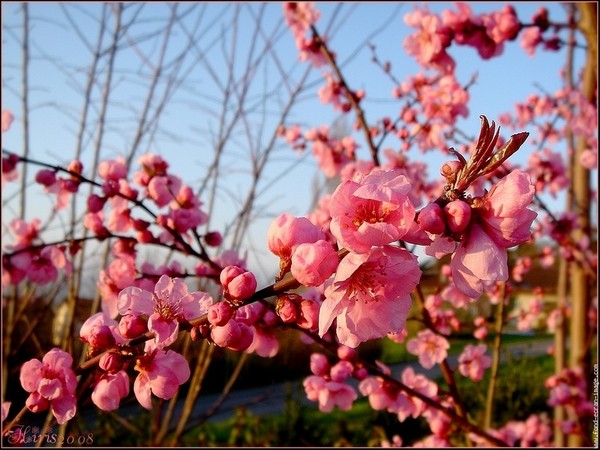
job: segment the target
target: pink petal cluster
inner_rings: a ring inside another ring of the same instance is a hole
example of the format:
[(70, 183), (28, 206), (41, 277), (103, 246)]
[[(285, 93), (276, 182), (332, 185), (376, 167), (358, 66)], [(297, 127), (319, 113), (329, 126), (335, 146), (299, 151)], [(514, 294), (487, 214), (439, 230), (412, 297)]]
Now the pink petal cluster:
[(151, 410), (152, 408), (152, 394), (162, 399), (168, 400), (176, 394), (179, 386), (187, 381), (190, 375), (190, 370), (187, 360), (180, 354), (171, 350), (162, 350), (156, 347), (153, 341), (147, 341), (145, 349), (145, 354), (139, 357), (135, 366), (135, 370), (139, 372), (134, 382), (134, 393), (139, 403), (145, 408)]
[(291, 265), (291, 271), (294, 278), (304, 286), (321, 286), (334, 273), (338, 265), (339, 261), (337, 252), (332, 244), (324, 239), (313, 243), (303, 243), (298, 245), (292, 254)]
[(391, 246), (373, 247), (369, 253), (358, 254), (350, 253), (343, 258), (339, 265), (333, 281), (325, 290), (325, 300), (321, 306), (319, 318), (319, 335), (322, 337), (330, 327), (337, 318), (336, 333), (340, 343), (355, 348), (362, 342), (383, 337), (392, 332), (402, 331), (411, 303), (410, 294), (419, 282), (421, 273), (415, 256), (403, 249)]
[(73, 361), (72, 357), (62, 350), (56, 348), (49, 351), (42, 360), (32, 359), (23, 364), (20, 374), (20, 381), (23, 388), (30, 394), (26, 401), (27, 408), (33, 412), (40, 412), (50, 408), (59, 425), (62, 424), (74, 417), (77, 407), (77, 401), (75, 394), (77, 383), (75, 374), (71, 368)]
[(447, 358), (447, 351), (450, 346), (446, 338), (432, 332), (431, 330), (427, 329), (419, 332), (416, 338), (409, 340), (406, 345), (407, 350), (411, 353), (418, 356), (420, 364), (425, 368), (428, 369), (432, 368), (436, 363), (440, 363)]
[(181, 278), (172, 278), (167, 275), (162, 275), (156, 284), (152, 293), (137, 287), (129, 287), (122, 290), (118, 297), (117, 309), (121, 315), (132, 314), (138, 316), (144, 315), (149, 317), (148, 322), (148, 329), (156, 335), (154, 341), (159, 349), (169, 346), (177, 339), (179, 330), (179, 323), (199, 317), (206, 312), (213, 300), (206, 292), (188, 292), (188, 287)]
[[(507, 256), (506, 249), (524, 243), (531, 238), (531, 223), (537, 217), (537, 213), (527, 208), (531, 204), (535, 191), (528, 174), (519, 170), (515, 170), (502, 179), (482, 198), (476, 198), (470, 206), (470, 214), (466, 209), (467, 204), (461, 200), (454, 201), (444, 210), (427, 210), (427, 221), (423, 223), (423, 227), (432, 227), (436, 224), (435, 215), (446, 224), (446, 233), (436, 236), (433, 244), (426, 249), (426, 253), (438, 257), (453, 250), (454, 246), (453, 240), (459, 234), (459, 242), (451, 259), (452, 279), (457, 288), (470, 298), (477, 298), (483, 293), (485, 283), (508, 280)], [(453, 205), (457, 202), (462, 207), (457, 209)], [(434, 228), (424, 229), (431, 233)], [(450, 233), (451, 239), (445, 236)]]
[(358, 396), (355, 390), (350, 386), (345, 384), (345, 380), (352, 375), (354, 368), (352, 364), (348, 361), (341, 361), (331, 367), (325, 357), (319, 354), (311, 354), (311, 360), (310, 367), (313, 374), (305, 379), (303, 383), (308, 400), (319, 402), (319, 410), (323, 412), (331, 412), (336, 405), (342, 410), (350, 410), (354, 402)]
[(256, 279), (253, 273), (246, 270), (238, 266), (227, 266), (220, 272), (220, 281), (223, 288), (223, 294), (226, 299), (235, 303), (247, 299), (255, 293), (257, 285)]
[(487, 348), (485, 344), (480, 344), (476, 345), (466, 345), (457, 362), (459, 363), (458, 367), (459, 371), (463, 376), (467, 377), (476, 382), (480, 382), (483, 377), (484, 372), (491, 364), (491, 359), (489, 356), (485, 355)]
[(331, 196), (330, 211), (332, 219), (330, 226), (331, 233), (335, 236), (340, 246), (357, 253), (366, 253), (374, 246), (386, 245), (395, 242), (404, 236), (410, 228), (413, 222), (415, 214), (414, 207), (408, 196), (411, 186), (407, 178), (395, 170), (374, 170), (366, 176), (359, 175), (353, 180), (348, 180), (340, 184)]

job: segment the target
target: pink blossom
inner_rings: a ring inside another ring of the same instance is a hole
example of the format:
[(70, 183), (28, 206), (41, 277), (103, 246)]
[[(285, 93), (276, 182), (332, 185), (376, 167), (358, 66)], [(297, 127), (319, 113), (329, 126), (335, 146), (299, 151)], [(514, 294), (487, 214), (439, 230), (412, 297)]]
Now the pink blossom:
[(11, 404), (11, 402), (5, 401), (7, 402), (2, 402), (1, 409), (1, 422), (3, 423), (6, 419), (8, 415)]
[(270, 358), (276, 356), (280, 348), (279, 341), (276, 336), (263, 330), (261, 327), (253, 327), (254, 329), (253, 338), (251, 343), (246, 350), (247, 353), (255, 353), (261, 357)]
[(147, 186), (148, 197), (154, 200), (159, 207), (165, 206), (174, 199), (181, 186), (181, 179), (173, 175), (169, 175), (165, 176), (153, 176)]
[(256, 279), (253, 273), (246, 270), (238, 266), (227, 266), (220, 272), (220, 281), (223, 288), (224, 297), (229, 300), (235, 302), (243, 301), (251, 296), (255, 293), (257, 285)]
[(300, 243), (314, 242), (326, 239), (324, 232), (305, 217), (295, 217), (288, 213), (283, 213), (272, 222), (268, 230), (268, 244), (269, 250), (280, 258), (280, 276), (281, 278), (290, 267), (292, 252)]
[[(427, 405), (421, 399), (408, 395), (403, 392), (399, 392), (395, 402), (394, 412), (397, 412), (399, 421), (402, 422), (409, 416), (416, 418), (426, 411)], [(412, 367), (407, 367), (402, 373), (402, 382), (407, 386), (428, 397), (432, 398), (437, 395), (438, 389), (436, 384), (423, 375), (415, 373)]]
[(447, 351), (450, 346), (447, 340), (443, 336), (437, 335), (428, 329), (419, 332), (416, 338), (409, 340), (406, 345), (407, 350), (411, 353), (418, 356), (420, 364), (425, 368), (428, 369), (432, 368), (436, 363), (440, 363), (447, 358)]
[(3, 133), (7, 132), (10, 128), (14, 120), (14, 116), (11, 110), (7, 109), (3, 109), (1, 113), (1, 132)]
[(222, 326), (213, 326), (211, 329), (211, 338), (215, 344), (221, 347), (237, 351), (245, 351), (252, 343), (254, 339), (254, 332), (252, 327), (241, 321), (240, 321), (234, 319), (230, 320)]
[(540, 29), (537, 27), (529, 27), (525, 28), (521, 34), (521, 40), (520, 45), (526, 52), (531, 57), (535, 56), (535, 51), (537, 46), (543, 41)]
[(14, 244), (6, 247), (10, 250), (17, 250), (26, 248), (38, 242), (39, 238), (39, 233), (41, 222), (39, 219), (34, 219), (29, 223), (20, 219), (14, 219), (9, 223), (9, 227), (14, 236), (15, 240)]
[(321, 306), (319, 321), (319, 335), (322, 337), (330, 327), (333, 320), (337, 318), (337, 336), (341, 344), (356, 348), (360, 342), (380, 338), (391, 332), (398, 332), (402, 330), (411, 304), (410, 293), (418, 283), (421, 275), (415, 256), (403, 249), (391, 246), (373, 247), (369, 253), (359, 254), (350, 253), (343, 258), (332, 283), (325, 291), (325, 300)]
[(114, 160), (106, 160), (99, 163), (98, 168), (98, 173), (101, 178), (106, 181), (111, 180), (118, 181), (118, 180), (126, 178), (128, 172), (126, 163), (123, 157), (119, 156)]
[(94, 388), (91, 395), (91, 398), (94, 404), (100, 409), (106, 411), (112, 411), (119, 408), (120, 400), (128, 396), (130, 391), (129, 378), (126, 372), (122, 370), (114, 374), (106, 373), (99, 379)]
[(17, 268), (26, 271), (28, 279), (34, 283), (41, 285), (45, 285), (58, 279), (58, 270), (65, 269), (69, 274), (71, 266), (64, 253), (64, 249), (59, 249), (58, 246), (48, 246), (34, 252), (22, 252), (14, 255), (11, 259), (12, 264)]
[(399, 174), (397, 170), (374, 170), (365, 177), (360, 175), (354, 180), (348, 180), (339, 185), (331, 197), (330, 211), (332, 218), (330, 229), (340, 245), (356, 253), (367, 253), (374, 245), (384, 245), (396, 241), (406, 234), (413, 222), (415, 214), (414, 206), (408, 197), (411, 187), (406, 177)]
[(318, 331), (320, 308), (320, 303), (314, 300), (310, 299), (304, 299), (300, 302), (299, 309), (299, 315), (297, 318), (296, 323), (300, 328), (308, 330), (312, 332)]
[(313, 375), (306, 378), (303, 383), (308, 400), (319, 402), (319, 410), (323, 412), (331, 412), (335, 406), (345, 411), (350, 410), (354, 401), (358, 397), (356, 391), (350, 386), (343, 383), (328, 381), (322, 377)]
[(71, 368), (73, 361), (71, 355), (55, 347), (45, 355), (42, 360), (32, 359), (23, 364), (20, 374), (20, 381), (23, 388), (30, 393), (26, 403), (28, 408), (34, 412), (45, 411), (49, 406), (58, 424), (62, 424), (74, 417), (77, 407), (75, 393), (77, 382), (75, 374)]
[(2, 172), (1, 177), (1, 185), (3, 189), (6, 182), (15, 181), (18, 177), (17, 165), (20, 161), (19, 157), (15, 154), (11, 154), (6, 157), (2, 157), (1, 166)]
[(514, 8), (510, 5), (505, 5), (500, 11), (496, 11), (490, 14), (486, 14), (482, 15), (482, 21), (488, 35), (496, 44), (500, 44), (506, 41), (515, 39), (521, 29), (521, 25), (516, 15)]
[(318, 286), (323, 284), (334, 272), (338, 266), (339, 260), (337, 253), (332, 244), (325, 240), (320, 240), (314, 243), (303, 243), (298, 245), (292, 254), (291, 265), (291, 271), (296, 280), (305, 286)]
[(414, 11), (409, 13), (404, 16), (404, 20), (406, 24), (419, 30), (414, 34), (406, 37), (403, 44), (405, 49), (408, 54), (415, 57), (418, 63), (424, 67), (430, 67), (448, 73), (453, 71), (455, 64), (454, 60), (447, 54), (445, 49), (450, 43), (445, 34), (443, 28), (443, 23), (439, 16), (430, 13), (426, 7), (422, 10), (416, 7)]
[(222, 326), (226, 323), (232, 318), (235, 313), (234, 309), (229, 302), (220, 301), (209, 306), (207, 313), (207, 318), (210, 324), (216, 326)]
[(120, 314), (149, 315), (148, 329), (156, 335), (154, 341), (159, 349), (169, 346), (177, 339), (179, 330), (179, 323), (199, 317), (206, 312), (213, 300), (206, 292), (188, 292), (188, 287), (182, 279), (172, 278), (167, 275), (162, 275), (156, 284), (153, 292), (149, 292), (136, 287), (129, 287), (122, 290), (118, 297), (117, 307)]
[(283, 2), (283, 12), (286, 23), (291, 30), (295, 37), (303, 36), (307, 30), (319, 20), (320, 16), (320, 12), (314, 8), (314, 2), (311, 1), (307, 2)]
[(103, 312), (107, 313), (112, 318), (116, 317), (119, 312), (117, 306), (118, 296), (121, 290), (134, 285), (137, 272), (135, 265), (135, 261), (133, 257), (128, 255), (120, 255), (109, 264), (107, 268), (100, 270), (99, 279), (97, 283), (102, 299), (101, 307)]
[(187, 381), (190, 375), (190, 370), (187, 360), (181, 355), (171, 350), (164, 351), (156, 347), (153, 341), (147, 341), (145, 349), (145, 354), (139, 357), (136, 362), (135, 369), (139, 373), (134, 382), (134, 392), (137, 399), (144, 408), (152, 410), (151, 393), (162, 399), (168, 400), (173, 397), (177, 392), (179, 386)]
[(117, 321), (113, 319), (107, 314), (102, 311), (91, 316), (85, 321), (80, 330), (80, 337), (83, 342), (89, 343), (92, 348), (96, 350), (103, 349), (107, 349), (124, 342), (124, 340), (119, 331), (119, 325)]
[(507, 256), (505, 249), (521, 244), (530, 239), (531, 234), (530, 227), (538, 213), (526, 208), (532, 201), (535, 190), (526, 173), (516, 170), (499, 181), (483, 199), (483, 206), (475, 211), (475, 218), (470, 225), (452, 258), (451, 264), (453, 280), (457, 287), (468, 296), (475, 298), (481, 296), (485, 281), (506, 281), (508, 277)]
[(459, 364), (458, 367), (459, 371), (463, 376), (467, 377), (476, 382), (481, 381), (486, 368), (490, 367), (491, 363), (491, 358), (485, 354), (487, 348), (485, 344), (480, 344), (476, 345), (466, 345), (458, 360)]

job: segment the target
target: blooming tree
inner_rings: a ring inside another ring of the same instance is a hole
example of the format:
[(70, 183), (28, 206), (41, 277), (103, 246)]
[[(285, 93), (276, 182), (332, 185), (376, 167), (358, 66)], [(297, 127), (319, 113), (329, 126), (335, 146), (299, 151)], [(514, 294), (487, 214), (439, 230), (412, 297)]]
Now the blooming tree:
[[(322, 85), (315, 92), (322, 103), (355, 120), (351, 134), (337, 137), (327, 125), (293, 123), (285, 108), (264, 152), (251, 147), (254, 181), (233, 232), (213, 228), (213, 210), (222, 154), (220, 149), (199, 189), (175, 174), (166, 155), (140, 151), (141, 131), (129, 153), (96, 161), (87, 169), (79, 152), (69, 164), (51, 164), (11, 149), (3, 148), (2, 187), (22, 179), (22, 196), (28, 188), (26, 168), (38, 167), (34, 184), (54, 201), (51, 218), (68, 212), (64, 237), (50, 240), (42, 218), (27, 220), (23, 200), (20, 214), (5, 225), (12, 236), (2, 247), (4, 376), (16, 379), (28, 396), (20, 406), (3, 390), (2, 413), (5, 437), (31, 413), (49, 411), (49, 419), (64, 428), (91, 404), (102, 411), (116, 411), (131, 397), (160, 419), (166, 401), (175, 404), (181, 386), (190, 385), (175, 429), (169, 429), (173, 406), (150, 439), (151, 444), (178, 445), (215, 349), (273, 358), (281, 349), (281, 336), (293, 333), (307, 346), (315, 344), (323, 350), (310, 354), (310, 375), (302, 382), (307, 397), (322, 411), (349, 410), (362, 395), (374, 410), (390, 412), (401, 422), (422, 417), (432, 433), (412, 446), (589, 445), (593, 406), (589, 400), (590, 343), (596, 334), (597, 302), (591, 282), (596, 280), (597, 262), (590, 222), (590, 172), (597, 169), (597, 120), (594, 47), (596, 40), (595, 5), (567, 5), (568, 22), (552, 22), (543, 6), (528, 23), (509, 4), (479, 16), (464, 2), (434, 14), (427, 6), (416, 6), (403, 19), (414, 31), (403, 43), (407, 55), (423, 69), (399, 82), (389, 64), (380, 62), (373, 46), (373, 62), (392, 83), (391, 95), (399, 105), (397, 117), (366, 121), (367, 90), (351, 88), (335, 52), (320, 27), (321, 12), (313, 2), (283, 2), (282, 15), (308, 73), (318, 68)], [(536, 264), (549, 268), (560, 259), (573, 278), (569, 292), (564, 288), (547, 324), (556, 332), (555, 351), (558, 371), (545, 382), (554, 416), (537, 415), (492, 426), (492, 414), (503, 327), (516, 319), (518, 330), (529, 330), (545, 311), (541, 287), (527, 310), (508, 311), (512, 292)], [(451, 46), (472, 46), (483, 61), (501, 57), (505, 46), (518, 39), (525, 52), (587, 49), (582, 79), (565, 78), (565, 86), (555, 94), (536, 93), (494, 121), (482, 114), (470, 130), (458, 130), (458, 117), (469, 118), (470, 83), (459, 82)], [(302, 217), (282, 210), (269, 224), (265, 248), (279, 261), (268, 283), (262, 288), (240, 245), (252, 216), (258, 182), (275, 141), (288, 143), (301, 158), (310, 152), (322, 174), (336, 186), (316, 202), (315, 208)], [(67, 333), (48, 349), (38, 344), (37, 356), (13, 365), (19, 319), (33, 329), (42, 316), (30, 320), (25, 308), (36, 299), (36, 289), (63, 284), (67, 285)], [(359, 348), (368, 341), (389, 339), (406, 348), (423, 369), (441, 368), (443, 383), (409, 367), (396, 377), (385, 363), (360, 356)], [(83, 323), (75, 330), (81, 275), (90, 243), (105, 244), (105, 257), (96, 280), (97, 301)], [(489, 371), (489, 387), (484, 420), (471, 418), (457, 383), (457, 374), (479, 384)], [(563, 215), (551, 212), (541, 194), (555, 195), (572, 185), (574, 191)], [(479, 343), (465, 346), (454, 365), (450, 360), (452, 334), (466, 329)], [(119, 30), (129, 34), (122, 5), (106, 4), (101, 24), (111, 13)], [(442, 281), (425, 292), (426, 261), (438, 262)], [(479, 315), (461, 323), (458, 315), (482, 304), (495, 306), (495, 317)], [(437, 151), (445, 157), (436, 180), (427, 179), (427, 157)], [(551, 240), (533, 256), (514, 256), (518, 245)], [(14, 133), (15, 112), (2, 111), (2, 133)], [(511, 157), (531, 145), (535, 146), (525, 166), (513, 165)], [(245, 92), (232, 80), (223, 92), (236, 95), (245, 112)], [(569, 362), (565, 361), (565, 319), (571, 319)], [(291, 106), (306, 88), (303, 81), (289, 90)], [(397, 434), (381, 441), (380, 446), (399, 446), (405, 441)], [(149, 117), (145, 109), (138, 129), (147, 131)], [(169, 254), (166, 264), (156, 264), (159, 250)], [(175, 4), (168, 27), (179, 25)], [(28, 6), (23, 6), (24, 28), (28, 35)], [(192, 35), (180, 58), (195, 47)], [(409, 334), (408, 321), (418, 322), (419, 330)], [(116, 31), (110, 53), (122, 44)], [(157, 100), (151, 83), (147, 105)], [(236, 116), (249, 132), (248, 116)], [(25, 109), (21, 118), (26, 131), (29, 112)], [(515, 131), (507, 137), (500, 126)], [(491, 330), (496, 340), (487, 343)]]

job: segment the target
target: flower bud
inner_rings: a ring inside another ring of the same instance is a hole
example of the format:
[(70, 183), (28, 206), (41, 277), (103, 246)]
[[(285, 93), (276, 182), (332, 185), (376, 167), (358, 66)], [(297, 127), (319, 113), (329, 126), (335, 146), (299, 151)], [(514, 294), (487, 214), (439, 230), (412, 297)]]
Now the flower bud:
[(135, 338), (147, 332), (148, 330), (147, 324), (146, 320), (139, 316), (136, 316), (131, 314), (127, 314), (120, 319), (119, 326), (119, 330), (122, 336), (128, 339)]
[(313, 353), (310, 357), (310, 369), (313, 374), (319, 376), (324, 376), (328, 374), (330, 369), (330, 366), (326, 356), (320, 353)]
[(221, 271), (220, 280), (224, 290), (224, 294), (225, 298), (231, 301), (237, 302), (248, 298), (255, 293), (257, 285), (256, 279), (253, 273), (247, 271), (238, 266), (227, 266)]
[(442, 208), (436, 203), (431, 203), (424, 207), (418, 214), (417, 222), (421, 229), (432, 234), (442, 234), (445, 230), (445, 222)]
[(96, 213), (100, 212), (103, 208), (106, 201), (106, 197), (101, 197), (95, 194), (93, 194), (88, 197), (87, 201), (87, 205), (88, 211), (92, 213)]
[(340, 359), (340, 360), (349, 361), (353, 360), (356, 356), (356, 350), (352, 348), (345, 345), (340, 345), (337, 350), (337, 354)]
[(276, 305), (276, 312), (284, 323), (292, 323), (296, 321), (298, 314), (296, 303), (287, 295), (282, 295), (277, 298)]
[(446, 205), (444, 209), (448, 226), (453, 233), (459, 233), (465, 230), (470, 223), (471, 215), (471, 207), (465, 202), (461, 200), (454, 200)]
[(215, 344), (221, 347), (237, 351), (244, 351), (251, 345), (254, 337), (252, 329), (247, 325), (243, 323), (239, 323), (234, 320), (230, 320), (223, 326), (217, 327), (213, 327), (211, 331), (211, 337)]
[(213, 232), (209, 232), (204, 236), (204, 240), (207, 245), (214, 247), (221, 245), (223, 239), (221, 234), (217, 231), (211, 231)]
[(333, 366), (330, 371), (331, 380), (335, 382), (343, 382), (350, 376), (351, 376), (354, 369), (353, 364), (348, 361), (340, 361)]
[(292, 253), (291, 266), (291, 271), (296, 280), (305, 286), (318, 286), (324, 283), (335, 271), (339, 263), (339, 259), (336, 251), (331, 243), (325, 240), (320, 240), (314, 243), (303, 243), (298, 245)]
[(221, 301), (217, 303), (210, 305), (207, 312), (207, 318), (211, 325), (216, 326), (223, 326), (234, 316), (235, 310), (229, 303)]
[(100, 326), (95, 326), (91, 329), (88, 337), (87, 338), (88, 342), (92, 348), (97, 349), (104, 349), (109, 348), (115, 345), (115, 340), (111, 330), (108, 326), (104, 325), (98, 325)]
[(316, 301), (312, 300), (304, 299), (300, 304), (300, 315), (297, 320), (297, 325), (301, 328), (311, 331), (315, 331), (318, 329), (320, 305)]
[(107, 372), (111, 373), (115, 373), (122, 369), (123, 365), (123, 360), (120, 354), (114, 352), (110, 352), (102, 355), (99, 362), (99, 367)]
[(52, 186), (55, 182), (56, 184), (56, 176), (54, 171), (47, 169), (42, 169), (37, 173), (35, 178), (36, 182), (43, 185), (47, 187)]
[(461, 161), (450, 161), (443, 164), (440, 171), (441, 175), (446, 179), (448, 183), (453, 183), (455, 180), (458, 173), (464, 165)]

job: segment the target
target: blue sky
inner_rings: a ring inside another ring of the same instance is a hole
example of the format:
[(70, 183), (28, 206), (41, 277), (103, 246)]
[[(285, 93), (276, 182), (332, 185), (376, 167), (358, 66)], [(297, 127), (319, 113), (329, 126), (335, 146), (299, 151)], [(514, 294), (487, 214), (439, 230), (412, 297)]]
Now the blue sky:
[[(31, 96), (31, 156), (52, 163), (66, 163), (72, 159), (81, 101), (80, 91), (91, 56), (67, 19), (66, 10), (80, 28), (85, 39), (96, 42), (100, 3), (64, 4), (45, 2), (30, 3), (32, 60), (30, 72)], [(182, 64), (181, 74), (189, 70), (186, 82), (174, 95), (161, 118), (162, 131), (155, 140), (144, 144), (144, 148), (164, 156), (184, 182), (195, 185), (204, 173), (212, 155), (219, 123), (214, 116), (219, 107), (216, 82), (204, 71), (205, 65), (192, 63), (193, 58), (202, 54), (219, 76), (226, 77), (222, 46), (210, 44), (218, 32), (231, 32), (234, 3), (211, 2), (196, 5), (196, 10), (185, 22), (189, 30), (197, 20), (206, 31)], [(322, 32), (333, 21), (329, 42), (342, 65), (348, 82), (354, 89), (365, 89), (368, 95), (363, 103), (367, 119), (373, 121), (385, 115), (394, 116), (398, 111), (398, 104), (390, 95), (394, 85), (370, 62), (371, 54), (364, 42), (376, 44), (379, 59), (391, 61), (393, 74), (401, 81), (420, 70), (414, 60), (403, 51), (402, 42), (413, 31), (401, 19), (417, 2), (347, 2), (338, 10), (337, 2), (316, 3), (323, 14), (317, 26)], [(476, 71), (479, 79), (471, 89), (470, 116), (458, 125), (471, 136), (478, 132), (480, 113), (495, 121), (502, 112), (513, 111), (514, 101), (522, 101), (530, 94), (538, 91), (536, 83), (552, 93), (561, 87), (560, 73), (565, 54), (541, 51), (532, 59), (521, 49), (518, 40), (505, 45), (504, 56), (483, 62), (472, 48), (452, 46), (450, 52), (457, 62), (457, 79), (465, 84)], [(302, 159), (281, 141), (267, 171), (259, 203), (263, 209), (262, 218), (256, 221), (249, 245), (258, 249), (255, 261), (266, 273), (275, 272), (276, 260), (265, 251), (266, 231), (273, 216), (285, 212), (304, 216), (310, 207), (315, 164), (309, 156)], [(219, 191), (215, 227), (229, 222), (239, 207), (234, 198), (245, 195), (249, 182), (246, 132), (256, 133), (259, 146), (266, 144), (282, 101), (275, 94), (265, 106), (258, 101), (265, 93), (274, 90), (281, 96), (285, 89), (271, 85), (278, 82), (277, 69), (266, 64), (259, 68), (250, 94), (256, 107), (248, 123), (238, 128), (223, 162), (229, 173), (228, 184)], [(129, 48), (118, 56), (110, 116), (102, 153), (104, 158), (113, 158), (129, 149), (135, 128), (134, 111), (142, 108), (150, 71), (139, 56), (142, 52), (155, 61), (160, 48), (158, 39), (150, 37), (135, 49)], [(20, 56), (21, 16), (18, 3), (3, 2), (2, 107), (12, 109), (17, 119), (10, 132), (2, 135), (3, 147), (19, 152), (22, 147), (20, 99)], [(322, 84), (322, 70), (314, 68), (309, 76), (313, 83), (292, 110), (288, 122), (310, 127), (331, 124), (339, 115), (330, 106), (319, 103), (315, 93)], [(289, 68), (290, 80), (298, 81), (307, 64), (299, 63), (291, 34), (282, 24), (281, 2), (266, 4), (265, 30), (272, 31), (279, 37), (274, 48), (284, 66)], [(242, 76), (253, 25), (252, 15), (258, 11), (260, 4), (240, 8), (235, 74)], [(141, 37), (168, 17), (170, 3), (146, 3), (140, 10), (140, 24), (132, 29), (131, 36)], [(540, 6), (548, 8), (552, 19), (563, 20), (565, 15), (559, 2), (520, 2), (513, 4), (522, 20), (528, 21)], [(49, 215), (47, 197), (34, 190), (28, 198), (32, 213)], [(179, 27), (173, 34), (167, 59), (173, 59), (184, 48), (185, 32)], [(477, 13), (498, 10), (505, 2), (471, 2), (471, 7)], [(429, 175), (434, 177), (442, 160), (429, 153), (425, 158), (432, 162)], [(427, 2), (428, 7), (436, 13), (453, 5), (447, 2)], [(94, 136), (89, 136), (83, 160), (89, 167)], [(523, 152), (513, 158), (513, 163), (525, 163), (527, 154)], [(3, 221), (15, 210), (9, 205), (4, 208)], [(92, 100), (97, 104), (101, 93), (99, 85)], [(14, 190), (16, 185), (6, 187), (5, 200)], [(181, 3), (180, 12), (192, 7), (192, 3)], [(576, 64), (581, 64), (582, 52), (576, 52)], [(59, 220), (54, 226), (59, 231), (62, 225)]]

